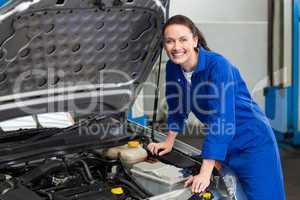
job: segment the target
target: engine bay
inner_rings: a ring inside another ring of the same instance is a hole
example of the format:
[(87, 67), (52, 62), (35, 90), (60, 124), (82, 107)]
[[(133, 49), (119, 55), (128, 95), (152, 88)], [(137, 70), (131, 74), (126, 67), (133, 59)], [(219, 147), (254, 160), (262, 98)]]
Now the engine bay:
[(132, 199), (138, 199), (134, 197), (135, 192), (131, 191), (132, 189), (122, 182), (121, 176), (118, 177), (112, 173), (112, 168), (122, 166), (116, 161), (101, 160), (92, 154), (88, 154), (84, 155), (73, 155), (69, 157), (57, 158), (52, 158), (22, 165), (13, 166), (8, 169), (4, 169), (6, 174), (1, 175), (1, 199), (24, 199), (24, 194), (29, 195), (25, 198), (35, 200), (42, 199), (64, 200), (71, 199), (89, 200), (98, 199), (115, 199), (119, 195), (115, 195), (110, 191), (114, 188), (121, 188), (124, 190), (124, 194), (131, 194)]
[[(148, 155), (143, 161), (125, 162), (119, 157), (115, 159), (108, 158), (107, 153), (107, 149), (92, 151), (47, 158), (38, 160), (10, 165), (0, 170), (0, 200), (19, 200), (23, 199), (38, 200), (95, 200), (124, 199), (128, 200), (145, 199), (178, 189), (183, 188), (183, 184), (187, 177), (197, 171), (195, 167), (178, 168), (174, 165), (170, 165), (171, 157), (165, 157), (160, 161), (155, 158)], [(157, 171), (156, 180), (150, 177), (151, 175), (142, 175), (148, 172), (138, 172), (138, 168), (146, 169), (147, 165), (153, 177), (155, 169)], [(174, 174), (178, 173), (182, 177), (178, 180), (174, 182)], [(164, 181), (162, 177), (166, 177), (169, 172), (170, 183)], [(187, 160), (182, 163), (193, 162), (192, 158), (186, 157)], [(184, 195), (188, 196), (192, 194), (189, 192)], [(124, 148), (124, 145), (116, 148)], [(145, 150), (142, 146), (138, 146), (142, 149)], [(155, 187), (161, 190), (153, 189)]]
[[(194, 156), (189, 155), (175, 148), (169, 153), (162, 156), (154, 156), (147, 150), (147, 146), (151, 140), (146, 131), (134, 126), (126, 124), (119, 115), (104, 118), (100, 117), (89, 118), (64, 129), (55, 129), (19, 130), (7, 133), (1, 137), (2, 158), (6, 153), (17, 153), (17, 157), (13, 154), (5, 156), (11, 159), (1, 159), (0, 172), (0, 200), (22, 200), (26, 199), (35, 200), (96, 200), (121, 199), (132, 200), (147, 199), (151, 200), (164, 199), (177, 200), (188, 199), (193, 195), (190, 188), (184, 188), (184, 184), (189, 176), (198, 174), (201, 166), (202, 160), (200, 155)], [(211, 182), (206, 195), (211, 198), (202, 198), (202, 194), (196, 198), (209, 200), (228, 199), (228, 193), (219, 173), (215, 168)], [(51, 148), (44, 151), (39, 155), (28, 154), (25, 150), (39, 148), (43, 151), (42, 145), (46, 147), (50, 144)], [(101, 134), (91, 134), (95, 124), (102, 124), (102, 129), (97, 129), (96, 133), (106, 131), (105, 137)], [(62, 137), (66, 143), (63, 148), (54, 145)], [(84, 144), (84, 139), (89, 142)]]
[(15, 200), (21, 199), (40, 200), (71, 200), (76, 199), (80, 200), (131, 199), (138, 199), (147, 198), (148, 195), (135, 185), (130, 182), (130, 177), (126, 174), (126, 170), (118, 160), (110, 160), (104, 159), (92, 153), (77, 154), (59, 158), (51, 158), (17, 165), (1, 170), (0, 187), (0, 199)]

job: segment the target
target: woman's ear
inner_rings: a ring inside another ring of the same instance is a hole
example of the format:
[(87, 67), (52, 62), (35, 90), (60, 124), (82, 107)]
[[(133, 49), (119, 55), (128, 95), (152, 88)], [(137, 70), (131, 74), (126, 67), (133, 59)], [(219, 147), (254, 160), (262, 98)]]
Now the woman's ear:
[(193, 43), (195, 49), (196, 47), (197, 49), (198, 43), (198, 37), (196, 36), (193, 37), (194, 45)]

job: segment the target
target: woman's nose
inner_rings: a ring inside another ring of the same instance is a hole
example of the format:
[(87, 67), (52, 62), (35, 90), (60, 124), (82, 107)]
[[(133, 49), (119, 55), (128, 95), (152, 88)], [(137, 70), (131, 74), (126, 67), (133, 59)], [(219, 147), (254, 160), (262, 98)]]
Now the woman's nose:
[(180, 48), (181, 45), (179, 41), (175, 41), (174, 44), (173, 49), (175, 49), (175, 50)]

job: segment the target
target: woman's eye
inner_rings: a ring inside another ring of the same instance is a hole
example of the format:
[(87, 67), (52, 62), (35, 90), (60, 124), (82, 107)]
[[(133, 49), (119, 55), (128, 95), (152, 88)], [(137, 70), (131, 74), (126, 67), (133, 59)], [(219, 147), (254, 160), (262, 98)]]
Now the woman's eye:
[(181, 40), (180, 38), (180, 42), (186, 42), (188, 40), (186, 38), (182, 38)]

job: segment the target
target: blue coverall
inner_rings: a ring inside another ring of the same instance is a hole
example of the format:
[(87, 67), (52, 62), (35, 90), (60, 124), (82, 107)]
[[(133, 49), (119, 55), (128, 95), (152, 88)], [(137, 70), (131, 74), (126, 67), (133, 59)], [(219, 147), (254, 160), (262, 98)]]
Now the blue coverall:
[(0, 6), (4, 5), (8, 0), (0, 0)]
[(280, 161), (279, 153), (274, 134), (265, 115), (251, 97), (246, 85), (237, 68), (232, 65), (226, 58), (214, 52), (199, 48), (198, 51), (198, 63), (191, 77), (191, 84), (187, 81), (183, 73), (181, 66), (173, 63), (169, 60), (166, 67), (166, 95), (168, 107), (168, 129), (178, 133), (183, 132), (186, 118), (187, 119), (189, 112), (193, 112), (200, 121), (206, 125), (206, 135), (202, 149), (202, 157), (205, 159), (211, 159), (221, 161), (235, 171), (249, 200), (284, 200), (285, 196), (282, 171)]

